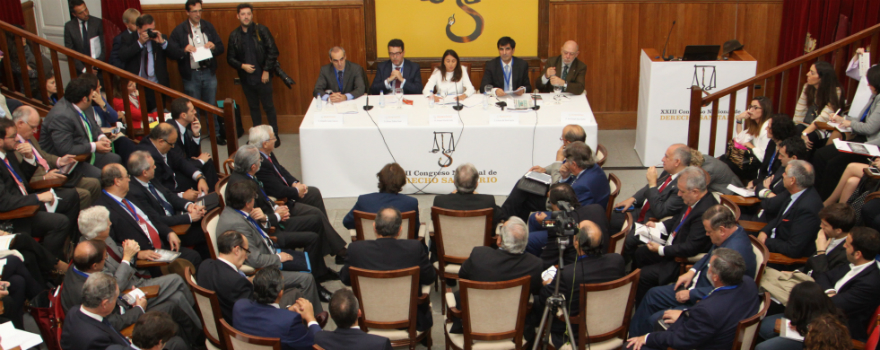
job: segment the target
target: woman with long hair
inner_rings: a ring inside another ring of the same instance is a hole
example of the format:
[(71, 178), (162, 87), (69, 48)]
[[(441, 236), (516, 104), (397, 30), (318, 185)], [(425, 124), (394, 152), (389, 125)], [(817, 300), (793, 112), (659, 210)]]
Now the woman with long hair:
[(721, 158), (744, 183), (754, 179), (757, 175), (757, 169), (763, 161), (765, 151), (770, 139), (767, 132), (767, 128), (772, 112), (772, 102), (768, 97), (759, 96), (751, 99), (748, 109), (735, 117), (735, 136), (729, 143), (726, 156)]
[(441, 96), (447, 95), (457, 99), (462, 100), (474, 94), (475, 90), (470, 80), (467, 70), (463, 69), (458, 54), (453, 50), (446, 50), (442, 56), (441, 63), (438, 68), (435, 68), (430, 78), (423, 89), (423, 94), (430, 97), (433, 90), (435, 102), (441, 102)]
[(816, 122), (829, 122), (832, 115), (844, 106), (840, 100), (841, 88), (834, 69), (830, 63), (823, 61), (817, 61), (806, 74), (807, 81), (799, 98), (793, 118), (794, 122), (799, 124), (804, 141), (809, 149), (821, 147), (828, 137), (821, 132), (817, 132)]
[(825, 293), (823, 289), (818, 283), (809, 281), (800, 283), (792, 288), (784, 313), (765, 317), (761, 322), (758, 335), (765, 340), (757, 345), (756, 350), (782, 349), (787, 350), (800, 350), (805, 346), (802, 342), (791, 339), (780, 337), (778, 332), (774, 331), (776, 320), (783, 318), (790, 320), (790, 328), (803, 336), (808, 333), (808, 327), (813, 320), (824, 315), (829, 315), (840, 320), (846, 319), (842, 312)]

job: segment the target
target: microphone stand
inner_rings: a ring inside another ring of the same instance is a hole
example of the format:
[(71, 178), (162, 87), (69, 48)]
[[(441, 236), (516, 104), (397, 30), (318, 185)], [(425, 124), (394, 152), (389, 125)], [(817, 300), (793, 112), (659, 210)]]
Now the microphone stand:
[(369, 103), (369, 94), (367, 94), (366, 97), (366, 105), (363, 106), (363, 110), (368, 111), (374, 108), (374, 106), (371, 106)]
[(532, 96), (534, 105), (530, 108), (536, 111), (540, 109), (540, 106), (537, 105), (537, 102), (538, 90), (537, 88), (533, 90)]
[(457, 83), (455, 84), (456, 90), (456, 105), (454, 106), (453, 107), (454, 110), (459, 111), (463, 109), (463, 106), (460, 101), (459, 94), (458, 85)]
[(669, 61), (673, 59), (675, 55), (665, 56), (665, 55), (669, 40), (671, 36), (671, 33), (676, 23), (676, 21), (674, 20), (667, 37), (666, 43), (665, 43), (662, 55), (663, 60), (665, 61)]

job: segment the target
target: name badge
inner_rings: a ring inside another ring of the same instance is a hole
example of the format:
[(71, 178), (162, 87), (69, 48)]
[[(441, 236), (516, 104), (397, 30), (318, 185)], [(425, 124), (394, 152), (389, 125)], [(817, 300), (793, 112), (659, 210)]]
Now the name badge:
[(489, 125), (498, 126), (516, 126), (520, 125), (520, 120), (519, 115), (507, 114), (491, 114), (489, 120)]
[(344, 126), (344, 116), (341, 114), (318, 114), (315, 116), (314, 125), (317, 126)]
[(380, 115), (378, 118), (378, 124), (382, 126), (392, 126), (390, 127), (399, 126), (408, 126), (408, 117), (405, 115)]
[(458, 125), (458, 116), (455, 114), (432, 114), (429, 118), (429, 125), (434, 126), (454, 126)]
[(561, 115), (561, 124), (578, 124), (580, 125), (585, 124), (589, 121), (589, 117), (587, 113), (579, 112), (562, 112)]

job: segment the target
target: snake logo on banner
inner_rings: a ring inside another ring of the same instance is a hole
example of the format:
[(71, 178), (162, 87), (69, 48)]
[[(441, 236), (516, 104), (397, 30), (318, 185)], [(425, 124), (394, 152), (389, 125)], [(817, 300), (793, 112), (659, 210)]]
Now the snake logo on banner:
[[(482, 0), (455, 0), (459, 8), (460, 8), (473, 18), (475, 22), (475, 29), (469, 36), (457, 36), (452, 31), (452, 27), (456, 21), (454, 14), (448, 18), (446, 29), (446, 36), (452, 41), (458, 43), (466, 43), (474, 41), (483, 33), (484, 23), (484, 19), (479, 13), (468, 6), (466, 6), (478, 3)], [(446, 0), (428, 0), (432, 3), (437, 4), (444, 2)]]

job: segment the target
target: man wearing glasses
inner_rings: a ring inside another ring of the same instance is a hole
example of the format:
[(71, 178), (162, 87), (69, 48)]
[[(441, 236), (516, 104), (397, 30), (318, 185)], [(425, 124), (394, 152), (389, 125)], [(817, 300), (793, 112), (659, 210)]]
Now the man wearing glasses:
[(377, 95), (382, 91), (387, 95), (393, 93), (393, 89), (398, 88), (403, 89), (403, 94), (421, 94), (423, 85), (422, 84), (419, 64), (413, 62), (404, 58), (404, 44), (402, 40), (398, 39), (391, 39), (387, 46), (388, 50), (389, 60), (378, 64), (376, 74), (370, 88), (370, 94)]
[(211, 192), (210, 188), (204, 175), (179, 152), (170, 152), (177, 142), (178, 132), (175, 127), (167, 123), (161, 123), (152, 129), (147, 139), (143, 140), (138, 146), (139, 150), (148, 151), (155, 161), (156, 167), (154, 181), (157, 181), (166, 188), (171, 189), (183, 198), (189, 201), (194, 201), (200, 196)]
[(561, 49), (561, 54), (548, 59), (541, 76), (535, 83), (537, 89), (542, 92), (552, 92), (554, 86), (563, 86), (563, 91), (578, 95), (584, 91), (585, 75), (587, 68), (586, 64), (581, 61), (577, 58), (579, 54), (579, 45), (575, 42), (571, 40), (565, 42)]

